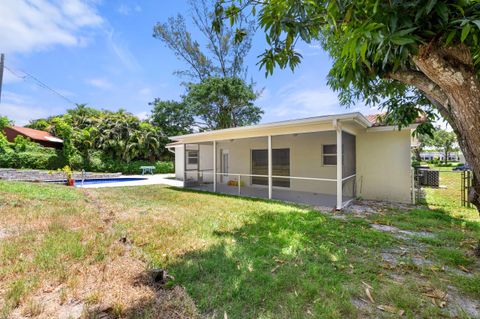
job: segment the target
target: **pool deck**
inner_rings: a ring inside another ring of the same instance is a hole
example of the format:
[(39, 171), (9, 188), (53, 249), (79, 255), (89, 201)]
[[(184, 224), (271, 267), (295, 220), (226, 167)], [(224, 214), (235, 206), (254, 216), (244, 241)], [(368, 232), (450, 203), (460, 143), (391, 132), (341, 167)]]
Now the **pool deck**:
[(154, 175), (133, 175), (123, 176), (121, 177), (136, 178), (147, 178), (142, 180), (123, 182), (111, 183), (91, 184), (82, 186), (81, 183), (78, 183), (74, 186), (81, 188), (94, 188), (117, 187), (139, 186), (148, 185), (155, 185), (160, 184), (178, 187), (183, 187), (183, 181), (179, 181), (174, 179), (176, 174), (156, 174)]

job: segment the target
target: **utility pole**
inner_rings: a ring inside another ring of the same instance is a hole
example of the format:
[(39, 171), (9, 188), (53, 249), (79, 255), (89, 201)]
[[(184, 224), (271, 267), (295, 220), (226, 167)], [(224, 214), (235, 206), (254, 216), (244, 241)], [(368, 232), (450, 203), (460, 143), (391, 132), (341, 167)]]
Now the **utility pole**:
[(4, 62), (4, 55), (2, 52), (0, 55), (0, 103), (1, 101), (1, 97), (3, 81)]

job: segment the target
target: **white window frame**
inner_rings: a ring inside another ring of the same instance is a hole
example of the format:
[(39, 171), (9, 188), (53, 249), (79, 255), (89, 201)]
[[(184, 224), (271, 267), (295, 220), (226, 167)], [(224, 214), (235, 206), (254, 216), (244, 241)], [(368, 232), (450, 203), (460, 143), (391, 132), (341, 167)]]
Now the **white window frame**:
[[(187, 165), (198, 165), (199, 159), (199, 150), (187, 150)], [(191, 163), (190, 160), (191, 159), (196, 159), (196, 161), (195, 163)], [(197, 154), (194, 156), (192, 156), (192, 153)]]
[(334, 143), (332, 144), (323, 144), (321, 145), (322, 161), (322, 166), (337, 166), (337, 164), (325, 164), (325, 156), (334, 157), (336, 160), (337, 152), (333, 153), (324, 153), (324, 146), (336, 146), (336, 144)]

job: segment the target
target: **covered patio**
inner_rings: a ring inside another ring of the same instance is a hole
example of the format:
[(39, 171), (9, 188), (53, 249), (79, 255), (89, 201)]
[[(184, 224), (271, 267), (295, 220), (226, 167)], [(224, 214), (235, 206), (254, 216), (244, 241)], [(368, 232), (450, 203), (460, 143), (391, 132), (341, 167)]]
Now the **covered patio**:
[(304, 120), (298, 123), (282, 125), (282, 123), (230, 129), (193, 134), (173, 138), (178, 141), (167, 146), (175, 148), (177, 179), (183, 180), (184, 187), (194, 189), (232, 195), (280, 200), (334, 209), (343, 209), (356, 195), (356, 133), (369, 124), (352, 116), (344, 115), (340, 118), (325, 117)]

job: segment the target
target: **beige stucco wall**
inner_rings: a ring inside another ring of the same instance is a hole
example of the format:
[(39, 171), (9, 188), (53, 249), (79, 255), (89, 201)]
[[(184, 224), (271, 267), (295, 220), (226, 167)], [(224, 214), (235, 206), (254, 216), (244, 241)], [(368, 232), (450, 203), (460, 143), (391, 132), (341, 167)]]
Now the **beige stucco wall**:
[[(358, 133), (356, 137), (356, 189), (357, 195), (365, 199), (372, 199), (402, 202), (407, 203), (411, 201), (411, 183), (410, 130), (383, 130), (369, 129)], [(336, 178), (336, 166), (327, 166), (322, 164), (322, 144), (336, 144), (336, 133), (331, 131), (290, 135), (272, 136), (272, 148), (290, 148), (290, 175), (298, 177)], [(229, 174), (251, 174), (251, 149), (267, 149), (267, 137), (217, 141), (217, 172), (220, 172), (222, 150), (227, 150), (229, 154)], [(290, 189), (294, 190), (332, 194), (336, 193), (336, 182), (298, 180), (292, 179)], [(212, 145), (201, 145), (200, 162), (201, 169), (208, 169), (213, 168)], [(175, 147), (176, 178), (183, 179), (184, 156), (183, 146)], [(351, 195), (353, 183), (349, 182), (344, 188), (345, 195)], [(250, 177), (242, 177), (242, 181), (248, 186), (251, 181)], [(236, 175), (222, 179), (224, 183), (231, 179), (236, 179)], [(347, 154), (344, 162), (352, 164)], [(351, 170), (346, 168), (345, 174)], [(351, 144), (345, 139), (344, 143)]]
[(357, 135), (357, 195), (364, 199), (370, 199), (391, 201), (408, 203), (411, 202), (411, 161), (410, 148), (411, 134), (410, 130), (394, 131), (377, 131), (373, 130)]
[[(304, 134), (276, 136), (272, 137), (272, 148), (278, 149), (283, 148), (290, 148), (290, 175), (297, 177), (311, 177), (336, 179), (336, 166), (325, 166), (322, 162), (322, 144), (336, 144), (336, 134), (333, 130), (326, 132), (321, 132)], [(217, 162), (217, 171), (220, 172), (220, 158), (221, 150), (228, 150), (229, 156), (229, 173), (251, 174), (251, 150), (258, 149), (267, 149), (267, 137), (261, 138), (239, 139), (217, 142), (218, 153)], [(314, 192), (330, 194), (335, 194), (336, 190), (336, 186), (335, 182), (321, 181), (312, 181), (291, 179), (289, 188), (293, 190)], [(249, 186), (251, 181), (249, 177), (243, 177), (242, 180)]]
[(184, 178), (184, 147), (185, 146), (181, 145), (174, 148), (175, 152), (175, 175), (176, 179), (181, 180), (185, 179)]

